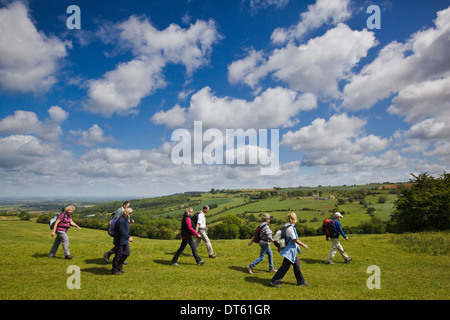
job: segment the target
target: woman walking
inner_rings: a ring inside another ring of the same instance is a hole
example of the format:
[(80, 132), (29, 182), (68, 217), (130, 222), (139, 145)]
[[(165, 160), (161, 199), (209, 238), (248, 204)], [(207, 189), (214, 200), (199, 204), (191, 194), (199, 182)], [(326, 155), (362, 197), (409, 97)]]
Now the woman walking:
[(261, 249), (259, 257), (255, 259), (252, 263), (245, 267), (250, 274), (254, 273), (253, 272), (253, 268), (259, 263), (264, 260), (266, 254), (268, 255), (269, 271), (274, 273), (278, 271), (273, 267), (273, 255), (272, 251), (270, 247), (270, 242), (274, 240), (272, 240), (272, 231), (269, 226), (270, 220), (271, 218), (269, 214), (265, 213), (261, 216), (261, 221), (262, 223), (258, 226), (257, 230), (259, 230), (259, 235), (255, 234), (251, 240), (248, 244), (250, 246), (252, 245), (256, 237), (260, 237), (259, 244)]
[(70, 226), (75, 226), (79, 230), (81, 229), (78, 225), (73, 222), (71, 214), (75, 211), (75, 207), (72, 205), (68, 205), (64, 210), (58, 217), (54, 224), (53, 229), (51, 235), (52, 237), (56, 237), (53, 245), (48, 256), (50, 257), (54, 257), (58, 249), (61, 242), (63, 246), (63, 252), (66, 259), (72, 259), (73, 255), (70, 254), (69, 247), (69, 239), (67, 235), (67, 232)]
[(282, 265), (278, 270), (270, 282), (272, 286), (279, 288), (280, 286), (279, 284), (289, 269), (292, 264), (294, 270), (294, 274), (296, 278), (298, 286), (308, 286), (310, 282), (306, 282), (300, 270), (300, 265), (299, 260), (297, 256), (297, 252), (301, 253), (299, 246), (309, 249), (307, 245), (298, 240), (298, 236), (296, 230), (294, 226), (297, 221), (297, 217), (295, 213), (289, 213), (286, 219), (285, 230), (286, 238), (285, 236), (286, 247), (282, 249), (279, 248), (278, 251), (284, 257)]
[(124, 209), (122, 215), (116, 223), (113, 243), (115, 246), (115, 256), (113, 260), (111, 273), (115, 275), (120, 275), (124, 273), (123, 264), (130, 254), (130, 249), (129, 242), (133, 242), (132, 238), (129, 234), (129, 219), (133, 210), (129, 207)]
[(189, 244), (196, 262), (198, 265), (202, 265), (206, 262), (200, 258), (197, 253), (195, 243), (192, 237), (194, 235), (200, 238), (200, 235), (194, 230), (192, 225), (191, 218), (193, 211), (192, 207), (185, 210), (181, 224), (181, 232), (182, 242), (179, 248), (175, 254), (172, 260), (171, 265), (176, 266), (180, 266), (177, 262), (179, 256), (185, 248), (187, 244)]

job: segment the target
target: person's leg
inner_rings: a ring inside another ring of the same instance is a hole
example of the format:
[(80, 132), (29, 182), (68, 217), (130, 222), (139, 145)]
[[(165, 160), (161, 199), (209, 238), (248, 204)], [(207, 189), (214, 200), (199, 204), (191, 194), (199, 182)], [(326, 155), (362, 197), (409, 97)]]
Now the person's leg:
[(52, 257), (54, 257), (55, 256), (61, 242), (61, 238), (59, 237), (58, 233), (56, 233), (54, 242), (50, 251), (49, 255), (47, 256)]
[(176, 263), (178, 259), (178, 258), (181, 253), (185, 248), (187, 244), (189, 239), (182, 239), (182, 240), (181, 244), (179, 248), (175, 254), (172, 260), (172, 264)]
[(267, 250), (268, 245), (264, 245), (260, 244), (260, 253), (259, 257), (258, 257), (250, 264), (249, 265), (250, 268), (254, 268), (257, 264), (264, 260)]
[(271, 283), (278, 285), (289, 269), (292, 263), (287, 259), (285, 257), (281, 266), (275, 274), (271, 280)]
[(199, 232), (202, 237), (202, 238), (205, 243), (207, 249), (208, 255), (209, 257), (213, 257), (215, 256), (213, 250), (209, 237), (208, 237), (206, 229), (200, 229)]
[(338, 241), (336, 245), (336, 247), (340, 254), (341, 254), (345, 261), (349, 258), (348, 255), (347, 255), (339, 241)]
[(332, 261), (336, 253), (337, 249), (336, 245), (339, 241), (338, 238), (331, 238), (331, 246), (330, 250), (329, 255), (326, 262), (329, 264), (330, 263), (332, 263)]
[(202, 261), (202, 260), (198, 254), (196, 248), (195, 243), (192, 237), (191, 237), (188, 242), (190, 246), (192, 251), (192, 255), (193, 255), (197, 264), (201, 261)]
[(297, 281), (298, 286), (299, 285), (303, 285), (306, 283), (304, 278), (301, 272), (300, 267), (300, 263), (298, 257), (296, 257), (293, 266), (294, 273)]
[(66, 257), (70, 256), (69, 245), (69, 240), (68, 236), (66, 232), (60, 232), (58, 233), (61, 238), (61, 242), (63, 247), (64, 256)]
[(274, 269), (273, 260), (273, 255), (272, 251), (270, 247), (270, 245), (269, 243), (267, 247), (267, 251), (269, 266), (269, 271), (273, 271), (275, 270), (276, 273), (276, 270)]
[(114, 254), (115, 254), (112, 264), (112, 268), (111, 272), (114, 274), (118, 274), (120, 270), (119, 269), (120, 265), (120, 261), (123, 251), (123, 247), (119, 245), (116, 245)]

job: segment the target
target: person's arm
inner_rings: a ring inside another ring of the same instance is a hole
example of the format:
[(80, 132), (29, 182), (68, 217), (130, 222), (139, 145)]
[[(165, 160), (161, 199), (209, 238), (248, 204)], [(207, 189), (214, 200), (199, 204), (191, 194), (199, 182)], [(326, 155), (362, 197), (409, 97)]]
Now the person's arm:
[(70, 222), (70, 225), (76, 227), (79, 231), (81, 229), (75, 222), (74, 223), (72, 219)]
[(348, 238), (343, 231), (341, 225), (339, 221), (334, 222), (336, 223), (338, 231), (347, 241), (348, 239)]
[(60, 222), (61, 221), (57, 219), (54, 225), (53, 230), (51, 234), (52, 237), (54, 237), (56, 232), (57, 227)]
[(303, 247), (308, 250), (308, 246), (300, 241), (299, 239), (293, 239), (294, 242), (299, 245)]
[(198, 237), (200, 237), (200, 236), (197, 232), (197, 231), (193, 229), (190, 217), (186, 218), (186, 223), (189, 230), (192, 234)]

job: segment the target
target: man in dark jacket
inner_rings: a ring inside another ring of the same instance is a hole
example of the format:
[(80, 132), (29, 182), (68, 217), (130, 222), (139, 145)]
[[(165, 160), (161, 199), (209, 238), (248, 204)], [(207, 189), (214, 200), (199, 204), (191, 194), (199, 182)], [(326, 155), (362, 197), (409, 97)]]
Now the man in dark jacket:
[(129, 234), (129, 219), (132, 212), (132, 208), (125, 208), (123, 214), (116, 223), (115, 228), (115, 234), (113, 242), (115, 246), (115, 257), (113, 260), (112, 269), (111, 273), (115, 275), (120, 275), (124, 273), (123, 266), (124, 262), (130, 254), (130, 249), (129, 242), (133, 242), (132, 238)]

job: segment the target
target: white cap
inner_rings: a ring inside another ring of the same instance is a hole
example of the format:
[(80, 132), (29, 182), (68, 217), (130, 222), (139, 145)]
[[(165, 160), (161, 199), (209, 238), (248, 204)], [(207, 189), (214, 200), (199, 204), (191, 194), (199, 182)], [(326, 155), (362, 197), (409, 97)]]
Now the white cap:
[(337, 212), (333, 215), (336, 217), (343, 217), (341, 213), (339, 212)]

